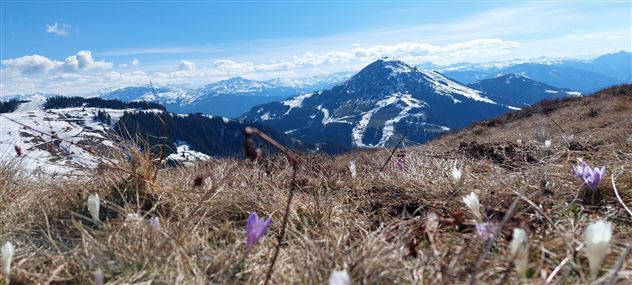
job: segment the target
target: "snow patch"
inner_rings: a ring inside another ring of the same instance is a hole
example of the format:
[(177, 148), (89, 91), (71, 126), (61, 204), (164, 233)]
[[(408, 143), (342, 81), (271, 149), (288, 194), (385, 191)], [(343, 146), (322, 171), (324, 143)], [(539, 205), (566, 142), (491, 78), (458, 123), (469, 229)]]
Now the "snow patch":
[(323, 113), (323, 118), (321, 122), (324, 126), (330, 123), (341, 123), (352, 124), (352, 122), (345, 121), (345, 119), (353, 118), (356, 116), (347, 116), (339, 118), (330, 118), (329, 115), (329, 110), (325, 108), (323, 108), (321, 104), (316, 108), (319, 110)]
[(179, 145), (177, 147), (177, 152), (170, 154), (166, 159), (187, 164), (192, 163), (198, 161), (202, 161), (210, 159), (211, 157), (205, 154), (191, 149), (189, 145), (185, 142), (179, 142)]
[[(405, 117), (409, 116), (408, 112), (413, 108), (420, 108), (428, 105), (414, 98), (413, 99), (411, 94), (401, 93), (395, 93), (390, 96), (377, 102), (374, 108), (363, 114), (360, 120), (352, 130), (352, 140), (355, 146), (360, 147), (370, 147), (383, 146), (394, 133), (394, 124), (398, 122)], [(386, 122), (383, 128), (383, 134), (379, 143), (375, 145), (367, 145), (362, 142), (362, 139), (371, 118), (376, 112), (387, 106), (397, 103), (398, 102), (402, 102), (407, 105), (396, 117)]]
[(455, 101), (451, 94), (457, 94), (470, 99), (491, 104), (498, 104), (490, 99), (481, 95), (481, 92), (465, 86), (459, 84), (434, 71), (423, 70), (419, 70), (422, 74), (426, 76), (428, 80), (432, 85), (435, 90), (440, 94), (452, 97)]
[(288, 114), (294, 108), (301, 108), (303, 100), (312, 96), (315, 93), (309, 93), (305, 94), (302, 94), (287, 100), (281, 101), (282, 104), (291, 107), (282, 115), (284, 116)]

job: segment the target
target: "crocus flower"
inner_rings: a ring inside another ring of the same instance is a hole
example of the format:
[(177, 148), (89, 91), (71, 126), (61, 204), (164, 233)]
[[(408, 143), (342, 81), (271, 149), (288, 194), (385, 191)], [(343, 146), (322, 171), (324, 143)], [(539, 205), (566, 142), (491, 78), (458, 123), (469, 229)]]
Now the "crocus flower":
[(350, 285), (351, 283), (350, 278), (346, 270), (340, 271), (334, 270), (330, 275), (328, 284), (331, 285)]
[(159, 230), (161, 227), (159, 217), (155, 216), (149, 219), (149, 223), (152, 228), (156, 230)]
[(585, 250), (588, 260), (589, 260), (590, 272), (592, 279), (596, 278), (602, 262), (606, 255), (609, 248), (612, 235), (612, 227), (610, 223), (602, 220), (599, 220), (588, 225), (584, 233), (585, 244), (586, 244)]
[(94, 285), (103, 285), (104, 283), (102, 271), (101, 269), (98, 269), (93, 273), (94, 277)]
[(139, 214), (135, 213), (128, 213), (126, 216), (124, 224), (125, 225), (135, 224), (139, 222), (143, 221), (143, 219)]
[(432, 240), (438, 231), (440, 221), (439, 220), (439, 216), (434, 212), (429, 212), (427, 215), (427, 219), (425, 225), (425, 230), (431, 240)]
[(98, 222), (100, 221), (99, 218), (100, 200), (98, 194), (94, 193), (96, 194), (92, 194), (88, 197), (87, 204), (88, 209), (92, 217), (93, 221)]
[(511, 255), (514, 261), (518, 275), (522, 277), (526, 277), (526, 272), (528, 268), (528, 236), (526, 231), (522, 229), (518, 228), (513, 228), (513, 238), (510, 244), (510, 249)]
[(586, 169), (590, 169), (589, 165), (585, 162), (581, 162), (580, 164), (576, 166), (572, 166), (573, 170), (573, 172), (577, 177), (582, 178), (584, 177), (586, 173)]
[(482, 221), (482, 217), (480, 209), (480, 205), (478, 197), (474, 192), (471, 192), (471, 193), (463, 197), (462, 200), (479, 222)]
[(354, 179), (355, 178), (357, 174), (356, 170), (356, 166), (355, 161), (350, 161), (349, 165), (349, 169), (351, 173), (351, 175)]
[(494, 224), (490, 223), (477, 223), (475, 226), (477, 234), (480, 236), (483, 241), (485, 241), (492, 238), (494, 235), (496, 231), (496, 227)]
[(252, 212), (249, 216), (247, 220), (246, 229), (247, 238), (246, 245), (246, 252), (249, 252), (250, 250), (259, 240), (265, 234), (271, 223), (271, 215), (267, 219), (259, 218), (256, 212)]
[(551, 146), (552, 142), (551, 140), (545, 140), (544, 145), (545, 148), (549, 148)]
[(452, 176), (455, 181), (459, 181), (462, 175), (462, 172), (460, 168), (457, 168), (457, 162), (455, 161), (452, 171)]
[(585, 172), (583, 178), (584, 182), (590, 189), (595, 190), (597, 189), (600, 182), (603, 177), (604, 177), (605, 173), (605, 165), (600, 168), (594, 167), (596, 168), (592, 169), (589, 167), (585, 167)]
[(1, 250), (2, 264), (2, 272), (4, 276), (7, 283), (8, 285), (9, 281), (9, 276), (11, 268), (11, 265), (13, 257), (15, 251), (15, 247), (11, 242), (7, 242), (2, 246)]

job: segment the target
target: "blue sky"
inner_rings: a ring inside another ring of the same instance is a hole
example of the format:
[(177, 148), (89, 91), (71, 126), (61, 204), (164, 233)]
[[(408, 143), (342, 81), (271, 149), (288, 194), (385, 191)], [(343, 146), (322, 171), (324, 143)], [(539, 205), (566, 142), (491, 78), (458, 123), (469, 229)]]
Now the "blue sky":
[(292, 78), (358, 69), (381, 56), (390, 56), (414, 64), (429, 62), (444, 64), (460, 62), (485, 62), (544, 57), (559, 58), (586, 58), (621, 50), (631, 50), (632, 5), (630, 1), (545, 1), (531, 2), (509, 1), (377, 1), (371, 2), (349, 1), (206, 2), (192, 1), (131, 2), (109, 1), (78, 2), (2, 1), (0, 5), (0, 47), (2, 96), (39, 91), (73, 94), (85, 94), (101, 88), (145, 84), (151, 80), (160, 84), (203, 84), (238, 75), (255, 79)]

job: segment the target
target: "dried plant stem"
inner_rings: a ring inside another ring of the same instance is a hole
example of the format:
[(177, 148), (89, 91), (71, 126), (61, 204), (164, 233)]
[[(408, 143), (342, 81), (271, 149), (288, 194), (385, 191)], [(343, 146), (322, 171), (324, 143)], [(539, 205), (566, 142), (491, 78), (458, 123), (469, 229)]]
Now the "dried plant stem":
[(402, 137), (398, 143), (392, 151), (385, 162), (384, 163), (380, 169), (380, 171), (381, 173), (386, 166), (394, 154), (401, 144), (405, 138), (407, 134), (407, 131)]
[(277, 244), (267, 272), (266, 277), (264, 284), (268, 284), (271, 279), (272, 273), (284, 238), (287, 226), (291, 204), (293, 199), (294, 193), (297, 187), (296, 179), (297, 167), (294, 167), (292, 177), (292, 183), (287, 201), (283, 219), (281, 231), (277, 237)]
[(614, 285), (617, 277), (618, 273), (621, 269), (632, 249), (632, 242), (629, 242), (621, 257), (617, 263), (614, 269), (612, 274), (606, 283), (608, 285)]
[(289, 217), (289, 214), (295, 190), (299, 187), (296, 180), (299, 164), (301, 162), (301, 158), (296, 154), (282, 145), (266, 134), (256, 128), (250, 127), (246, 127), (244, 133), (246, 137), (245, 145), (247, 154), (249, 148), (250, 138), (252, 135), (256, 135), (267, 142), (272, 145), (283, 154), (286, 156), (292, 165), (293, 170), (292, 174), (291, 187), (285, 209), (281, 231), (277, 237), (277, 244), (267, 272), (264, 284), (268, 284), (271, 279), (275, 264), (282, 245)]
[(626, 205), (621, 198), (618, 192), (616, 187), (614, 178), (614, 174), (612, 174), (611, 177), (612, 184), (614, 192), (618, 200), (627, 212), (632, 216), (632, 212)]

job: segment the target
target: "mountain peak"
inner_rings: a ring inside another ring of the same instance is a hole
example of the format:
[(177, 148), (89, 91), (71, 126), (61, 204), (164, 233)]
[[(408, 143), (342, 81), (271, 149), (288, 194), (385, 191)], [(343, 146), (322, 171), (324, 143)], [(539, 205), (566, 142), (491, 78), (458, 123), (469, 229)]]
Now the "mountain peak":
[(383, 57), (368, 65), (368, 66), (363, 69), (372, 69), (377, 68), (389, 70), (393, 73), (406, 73), (416, 71), (416, 68), (409, 65), (401, 61), (389, 59), (388, 57)]

